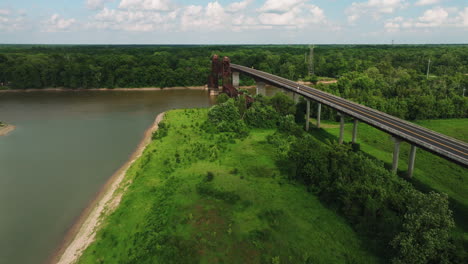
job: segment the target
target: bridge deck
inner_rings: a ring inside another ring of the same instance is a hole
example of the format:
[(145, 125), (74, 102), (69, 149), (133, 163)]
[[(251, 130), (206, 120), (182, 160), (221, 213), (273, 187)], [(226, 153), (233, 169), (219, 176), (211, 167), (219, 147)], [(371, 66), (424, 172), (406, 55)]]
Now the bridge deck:
[(331, 107), (339, 111), (377, 128), (383, 131), (429, 151), (444, 158), (468, 167), (468, 144), (464, 142), (422, 127), (412, 123), (362, 105), (316, 89), (303, 85), (297, 83), (287, 79), (264, 72), (236, 64), (231, 64), (232, 71), (236, 71), (250, 76), (257, 80), (282, 88), (286, 89), (310, 99)]

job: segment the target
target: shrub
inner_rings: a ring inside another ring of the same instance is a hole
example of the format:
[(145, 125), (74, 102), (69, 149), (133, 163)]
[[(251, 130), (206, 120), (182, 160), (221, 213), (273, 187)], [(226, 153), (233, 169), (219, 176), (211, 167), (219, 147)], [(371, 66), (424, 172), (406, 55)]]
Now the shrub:
[(228, 101), (229, 100), (229, 96), (227, 94), (223, 93), (222, 93), (218, 95), (216, 99), (216, 104), (222, 104)]
[(300, 137), (304, 132), (304, 131), (301, 126), (300, 126), (295, 123), (294, 116), (290, 115), (286, 115), (288, 116), (282, 117), (279, 120), (278, 130), (281, 132), (293, 135), (297, 137)]
[(412, 189), (405, 190), (407, 201), (407, 211), (404, 216), (403, 227), (400, 233), (395, 237), (391, 243), (394, 248), (397, 249), (398, 255), (393, 259), (393, 263), (449, 263), (447, 249), (451, 246), (449, 243), (450, 230), (454, 227), (454, 222), (451, 216), (451, 212), (448, 205), (448, 196), (444, 194), (440, 194), (433, 192), (426, 194), (420, 192)]
[(285, 94), (281, 92), (278, 92), (273, 96), (269, 99), (269, 103), (279, 114), (283, 116), (296, 113), (295, 112), (295, 104), (293, 100)]
[(239, 137), (244, 137), (248, 135), (248, 131), (247, 127), (244, 122), (240, 118), (239, 110), (232, 99), (229, 99), (227, 102), (211, 107), (208, 113), (207, 127), (205, 128), (210, 131), (212, 127), (216, 132), (233, 132)]
[(244, 118), (245, 121), (248, 126), (258, 128), (275, 128), (279, 119), (279, 115), (272, 106), (263, 104), (259, 102), (254, 102), (250, 108), (247, 111)]
[(206, 175), (206, 181), (208, 182), (212, 181), (214, 177), (214, 173), (210, 171), (208, 171)]
[(154, 133), (153, 131), (152, 138), (153, 140), (160, 139), (165, 138), (163, 137), (167, 136), (169, 128), (169, 124), (168, 126), (165, 122), (161, 122), (158, 124), (158, 128)]

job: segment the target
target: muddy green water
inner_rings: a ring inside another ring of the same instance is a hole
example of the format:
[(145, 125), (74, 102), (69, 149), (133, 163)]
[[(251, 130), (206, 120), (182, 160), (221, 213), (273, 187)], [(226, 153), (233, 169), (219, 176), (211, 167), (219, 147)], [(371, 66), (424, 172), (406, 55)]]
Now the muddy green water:
[(209, 106), (212, 102), (206, 91), (167, 90), (163, 91), (100, 91), (0, 93), (0, 120), (15, 125), (17, 129), (6, 136), (0, 136), (0, 263), (16, 264), (45, 263), (60, 245), (66, 233), (83, 210), (93, 199), (109, 177), (126, 161), (137, 146), (146, 130), (152, 123), (158, 113), (175, 108), (204, 107)]

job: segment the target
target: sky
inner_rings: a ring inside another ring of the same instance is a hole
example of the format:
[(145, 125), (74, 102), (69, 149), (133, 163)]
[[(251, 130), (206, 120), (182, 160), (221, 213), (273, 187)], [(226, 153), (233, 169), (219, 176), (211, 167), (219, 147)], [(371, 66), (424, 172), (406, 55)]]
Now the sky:
[(286, 0), (201, 0), (197, 1), (179, 0), (0, 0), (0, 43), (23, 44), (391, 44), (411, 44), (468, 43), (468, 0)]

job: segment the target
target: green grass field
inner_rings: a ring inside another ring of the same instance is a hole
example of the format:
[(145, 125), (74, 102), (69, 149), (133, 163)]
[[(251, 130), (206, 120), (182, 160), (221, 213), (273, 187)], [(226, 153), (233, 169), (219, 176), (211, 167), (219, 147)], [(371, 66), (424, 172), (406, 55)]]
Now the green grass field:
[(343, 218), (321, 204), (315, 196), (307, 192), (303, 186), (289, 182), (275, 164), (275, 148), (264, 139), (275, 130), (252, 130), (247, 138), (233, 140), (223, 135), (208, 134), (199, 127), (207, 117), (207, 109), (174, 110), (167, 113), (165, 123), (169, 125), (168, 136), (152, 141), (143, 154), (132, 166), (127, 174), (127, 189), (117, 210), (104, 220), (103, 228), (98, 232), (96, 240), (85, 252), (78, 263), (375, 263), (382, 262), (370, 248), (364, 239), (359, 237)]
[[(424, 190), (432, 189), (449, 194), (451, 206), (454, 212), (454, 216), (457, 226), (454, 236), (462, 236), (463, 240), (468, 244), (468, 170), (422, 149), (417, 149), (416, 160), (414, 173), (412, 181), (418, 188)], [(387, 168), (391, 168), (392, 159), (393, 143), (389, 135), (364, 123), (360, 123), (358, 127), (358, 138), (357, 143), (359, 143), (362, 151), (384, 162)], [(415, 122), (418, 124), (433, 130), (466, 142), (468, 141), (468, 119), (447, 119), (443, 120), (427, 120)], [(312, 129), (311, 133), (320, 138), (336, 140), (339, 134), (339, 126), (338, 122), (323, 121), (322, 130)], [(401, 142), (399, 165), (399, 173), (403, 178), (406, 174), (410, 144)], [(344, 139), (347, 143), (351, 141), (353, 123), (346, 123)], [(312, 124), (316, 123), (313, 119)]]

